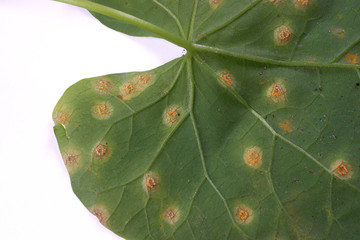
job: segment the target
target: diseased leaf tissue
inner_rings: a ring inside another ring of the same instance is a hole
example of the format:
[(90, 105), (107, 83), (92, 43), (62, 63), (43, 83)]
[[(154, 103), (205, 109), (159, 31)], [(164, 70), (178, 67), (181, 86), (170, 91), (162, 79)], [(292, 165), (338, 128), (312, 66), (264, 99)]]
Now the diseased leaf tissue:
[(86, 8), (106, 26), (131, 35), (161, 37), (187, 49), (187, 54), (153, 70), (141, 72), (114, 74), (82, 80), (69, 88), (56, 106), (54, 112), (55, 132), (65, 164), (70, 174), (73, 190), (83, 203), (107, 228), (127, 239), (212, 239), (359, 239), (360, 229), (360, 2), (356, 0), (335, 1), (325, 0), (165, 0), (60, 0), (67, 3)]

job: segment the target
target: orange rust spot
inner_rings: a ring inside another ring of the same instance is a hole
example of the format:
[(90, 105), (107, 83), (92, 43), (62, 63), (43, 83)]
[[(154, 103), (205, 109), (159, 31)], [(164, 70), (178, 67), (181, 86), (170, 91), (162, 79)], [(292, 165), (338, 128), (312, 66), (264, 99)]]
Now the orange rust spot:
[(151, 75), (150, 74), (146, 74), (144, 75), (140, 75), (138, 78), (139, 83), (142, 84), (147, 84), (149, 80)]
[(345, 180), (351, 178), (352, 176), (351, 166), (348, 162), (341, 159), (339, 160), (338, 160), (333, 163), (332, 162), (331, 168), (334, 174), (335, 175), (341, 179)]
[(68, 154), (65, 159), (66, 163), (67, 163), (71, 164), (75, 162), (76, 156), (72, 154)]
[(296, 9), (300, 10), (304, 10), (308, 8), (309, 6), (310, 8), (311, 2), (310, 0), (294, 0), (294, 2)]
[(235, 209), (235, 213), (234, 213), (236, 221), (241, 224), (246, 224), (251, 222), (253, 217), (252, 210), (248, 207), (244, 205), (240, 205)]
[(286, 41), (290, 38), (291, 34), (291, 31), (289, 29), (285, 29), (281, 31), (278, 35), (281, 40), (286, 40)]
[(164, 118), (164, 120), (167, 125), (171, 125), (177, 122), (181, 116), (181, 108), (177, 106), (170, 106), (166, 111)]
[(100, 144), (96, 147), (95, 152), (98, 156), (104, 156), (106, 154), (107, 150), (108, 149), (101, 144)]
[(99, 104), (98, 106), (97, 104), (96, 111), (97, 109), (97, 114), (102, 115), (106, 114), (108, 113), (108, 109), (106, 105), (107, 104)]
[(281, 96), (283, 93), (281, 88), (280, 85), (276, 84), (274, 84), (272, 88), (272, 96), (277, 97)]
[(57, 119), (60, 124), (64, 124), (68, 119), (67, 115), (61, 112), (59, 112), (57, 118)]
[(248, 162), (253, 165), (256, 165), (259, 161), (259, 154), (256, 152), (251, 152), (250, 154), (249, 152), (247, 159), (248, 157)]
[(310, 5), (309, 4), (309, 0), (298, 0), (296, 1), (304, 6)]
[(159, 187), (159, 179), (157, 175), (151, 172), (149, 172), (144, 175), (143, 184), (144, 190), (148, 192), (149, 193), (155, 192)]
[(111, 105), (108, 103), (101, 102), (103, 103), (99, 103), (93, 106), (92, 111), (92, 116), (100, 120), (104, 120), (109, 118), (112, 114), (113, 113), (113, 109)]
[(339, 164), (341, 165), (337, 165), (336, 170), (339, 175), (343, 176), (349, 174), (349, 170), (347, 168), (344, 164)]
[(209, 0), (209, 3), (211, 7), (215, 10), (222, 1), (223, 0)]
[(126, 85), (125, 83), (123, 87), (122, 85), (122, 91), (127, 94), (131, 94), (135, 92), (135, 90), (134, 85), (130, 83), (126, 83)]
[(334, 29), (331, 31), (333, 35), (337, 36), (339, 38), (343, 39), (345, 36), (345, 30), (343, 29), (336, 28), (338, 29)]
[(176, 223), (179, 219), (180, 213), (179, 214), (179, 209), (177, 207), (173, 206), (172, 206), (165, 210), (165, 211), (163, 215), (163, 217), (168, 223), (172, 224)]
[(251, 147), (245, 150), (244, 156), (243, 156), (245, 163), (251, 167), (256, 168), (260, 167), (262, 164), (262, 152), (259, 147), (253, 146), (255, 147)]
[(154, 179), (154, 178), (149, 177), (146, 181), (146, 184), (149, 189), (153, 189), (156, 185), (156, 183)]
[(280, 128), (287, 133), (289, 133), (293, 132), (292, 126), (292, 122), (289, 120), (285, 120), (281, 122), (280, 121), (279, 126)]
[(107, 210), (102, 206), (94, 206), (90, 211), (92, 214), (96, 216), (101, 224), (106, 225), (106, 223), (109, 217)]
[(353, 65), (359, 64), (360, 60), (359, 56), (356, 54), (352, 53), (348, 53), (347, 55), (346, 53), (345, 60), (350, 64), (355, 64)]
[(109, 83), (106, 81), (99, 81), (98, 84), (98, 89), (101, 91), (107, 91), (109, 86), (108, 87)]
[(237, 216), (239, 221), (245, 222), (249, 216), (249, 213), (244, 209), (239, 209), (238, 212)]
[(282, 46), (287, 44), (290, 40), (292, 36), (292, 32), (290, 28), (284, 25), (279, 27), (274, 30), (274, 39), (276, 44)]
[(218, 74), (222, 83), (226, 86), (231, 87), (234, 85), (233, 83), (233, 79), (232, 75), (229, 72), (223, 71)]
[(285, 100), (286, 96), (286, 90), (284, 85), (280, 83), (275, 83), (268, 89), (268, 93), (267, 94), (269, 98), (273, 100), (273, 101), (277, 103), (282, 102)]

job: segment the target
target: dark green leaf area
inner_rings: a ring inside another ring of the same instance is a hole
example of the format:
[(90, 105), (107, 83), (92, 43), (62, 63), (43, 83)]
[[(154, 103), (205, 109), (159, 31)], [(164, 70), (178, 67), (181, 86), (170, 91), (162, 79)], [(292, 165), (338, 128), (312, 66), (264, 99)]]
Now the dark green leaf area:
[[(225, 8), (226, 2), (233, 2), (224, 0), (223, 5), (207, 18), (205, 22), (194, 30), (194, 38), (197, 43), (226, 51), (234, 55), (257, 56), (270, 59), (303, 62), (335, 62), (341, 59), (348, 63), (358, 64), (359, 60), (351, 62), (351, 57), (346, 57), (347, 53), (359, 54), (359, 51), (349, 51), (355, 44), (359, 43), (360, 35), (360, 16), (354, 7), (359, 5), (358, 0), (351, 0), (344, 2), (330, 3), (326, 0), (308, 1), (300, 0), (283, 1), (279, 0), (251, 1), (243, 11), (237, 8), (229, 9)], [(239, 5), (248, 1), (239, 1)]]
[(150, 72), (117, 74), (83, 80), (73, 86), (66, 92), (54, 111), (55, 130), (65, 163), (70, 173), (74, 191), (88, 209), (108, 228), (127, 239), (272, 239), (337, 239), (338, 233), (351, 239), (358, 235), (359, 209), (359, 162), (360, 100), (356, 83), (359, 77), (356, 69), (287, 67), (241, 60), (231, 57), (202, 54), (198, 57), (183, 57)]
[[(90, 0), (92, 1), (112, 8), (123, 12), (158, 26), (181, 37), (188, 37), (189, 31), (190, 21), (194, 4), (193, 2), (186, 0), (109, 0), (105, 1), (99, 0)], [(92, 14), (101, 22), (105, 25), (115, 30), (134, 36), (158, 36), (150, 32), (127, 23), (93, 12)]]
[(106, 8), (86, 2), (86, 6), (115, 18), (93, 13), (99, 20), (113, 29), (136, 36), (159, 36), (187, 48), (187, 54), (151, 71), (115, 74), (85, 79), (70, 87), (57, 104), (53, 113), (54, 129), (65, 165), (70, 174), (73, 190), (86, 207), (109, 229), (128, 240), (150, 239), (154, 240), (181, 239), (211, 240), (268, 239), (359, 239), (360, 231), (360, 33), (359, 0), (336, 1), (314, 0), (194, 0), (137, 0), (95, 1), (112, 8)]

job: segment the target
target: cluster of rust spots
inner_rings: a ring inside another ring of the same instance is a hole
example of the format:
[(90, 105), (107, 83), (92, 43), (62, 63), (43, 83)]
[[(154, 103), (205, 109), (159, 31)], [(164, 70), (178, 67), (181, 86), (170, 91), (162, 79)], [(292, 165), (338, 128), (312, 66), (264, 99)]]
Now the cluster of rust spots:
[(248, 207), (244, 205), (239, 205), (235, 210), (235, 217), (236, 221), (240, 224), (247, 224), (251, 222), (253, 218), (252, 210)]
[(274, 40), (276, 44), (280, 46), (284, 46), (284, 45), (288, 44), (291, 39), (293, 34), (290, 28), (284, 25), (279, 27), (274, 30)]
[(274, 83), (268, 90), (267, 95), (273, 102), (277, 103), (285, 101), (286, 97), (286, 90), (284, 85), (280, 83)]
[(110, 89), (109, 88), (110, 83), (109, 82), (104, 80), (101, 80), (97, 82), (97, 89), (102, 92), (106, 92)]
[(67, 114), (63, 113), (64, 112), (59, 112), (57, 115), (57, 119), (60, 124), (64, 124), (68, 121), (68, 117)]
[(96, 155), (100, 156), (104, 156), (106, 154), (107, 150), (106, 146), (102, 144), (99, 144), (95, 149), (95, 151)]
[(356, 54), (352, 53), (348, 53), (345, 55), (345, 59), (347, 63), (355, 65), (359, 64), (360, 60), (359, 56)]
[(254, 146), (245, 150), (244, 156), (243, 156), (245, 163), (249, 166), (253, 168), (257, 168), (261, 166), (262, 164), (262, 152), (259, 147)]
[(148, 84), (149, 81), (151, 76), (150, 74), (146, 74), (138, 76), (138, 82), (141, 84)]
[(106, 225), (107, 222), (109, 218), (109, 216), (108, 212), (105, 207), (101, 206), (93, 206), (90, 211), (94, 216), (96, 216), (101, 224)]
[(79, 155), (75, 153), (72, 151), (67, 151), (63, 156), (63, 160), (66, 167), (69, 173), (73, 173), (79, 166)]
[(108, 119), (112, 114), (113, 110), (112, 106), (108, 103), (106, 103), (102, 102), (104, 103), (99, 103), (94, 106), (93, 109), (92, 113), (94, 117), (101, 120)]
[(171, 224), (172, 224), (176, 223), (179, 219), (180, 215), (180, 213), (178, 208), (174, 206), (170, 206), (172, 207), (167, 208), (164, 212), (162, 216), (163, 219), (165, 219), (165, 221)]
[(130, 83), (125, 83), (121, 88), (122, 91), (125, 95), (129, 95), (134, 93), (135, 92), (135, 88), (134, 84)]
[(345, 36), (345, 31), (346, 30), (337, 28), (335, 29), (334, 29), (331, 31), (333, 35), (334, 35), (339, 38), (343, 39)]
[(170, 126), (178, 122), (181, 116), (182, 112), (181, 108), (178, 106), (169, 106), (165, 112), (164, 117), (164, 122), (168, 125)]
[(289, 120), (287, 119), (279, 123), (279, 128), (281, 128), (284, 132), (289, 133), (293, 132), (292, 126), (292, 122)]
[(334, 174), (335, 175), (341, 179), (345, 180), (351, 178), (352, 175), (351, 166), (347, 161), (342, 160), (338, 160), (334, 162), (331, 167)]
[(223, 72), (219, 72), (218, 75), (220, 79), (220, 81), (224, 86), (229, 87), (233, 87), (234, 85), (234, 78), (230, 73), (226, 71), (221, 71)]
[(299, 10), (304, 10), (310, 7), (311, 3), (311, 0), (294, 0), (295, 8)]
[(209, 0), (209, 3), (212, 9), (215, 10), (219, 5), (222, 1), (223, 0)]
[(103, 161), (107, 159), (111, 156), (112, 152), (110, 148), (107, 144), (107, 143), (102, 142), (98, 144), (97, 144), (93, 150), (93, 155), (94, 159), (102, 160)]
[(156, 191), (159, 187), (159, 179), (157, 175), (151, 172), (149, 172), (144, 175), (143, 186), (146, 191), (146, 192), (151, 193)]

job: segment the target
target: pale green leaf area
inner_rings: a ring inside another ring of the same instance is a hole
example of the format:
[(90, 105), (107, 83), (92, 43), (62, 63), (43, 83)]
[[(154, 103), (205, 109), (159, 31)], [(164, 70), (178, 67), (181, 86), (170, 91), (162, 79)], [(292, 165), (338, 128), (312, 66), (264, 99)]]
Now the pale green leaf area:
[(187, 54), (153, 70), (142, 72), (114, 74), (81, 80), (66, 91), (54, 109), (55, 132), (65, 164), (70, 174), (73, 190), (86, 207), (109, 229), (128, 240), (197, 239), (211, 240), (270, 239), (360, 239), (360, 0), (302, 0), (60, 0), (89, 10), (106, 26), (130, 35), (160, 37), (187, 49)]

